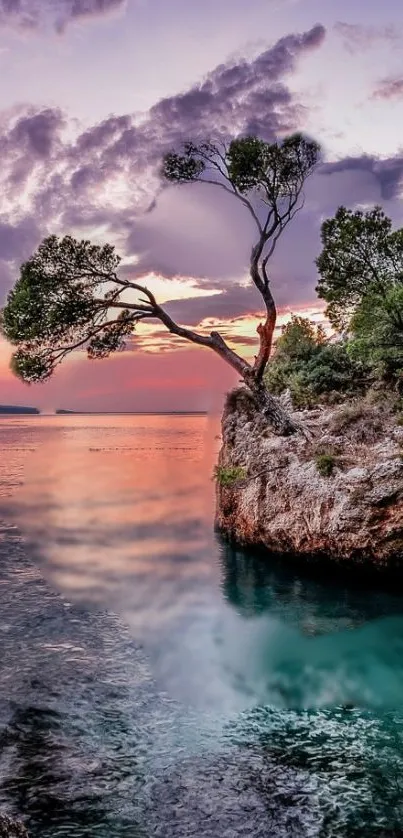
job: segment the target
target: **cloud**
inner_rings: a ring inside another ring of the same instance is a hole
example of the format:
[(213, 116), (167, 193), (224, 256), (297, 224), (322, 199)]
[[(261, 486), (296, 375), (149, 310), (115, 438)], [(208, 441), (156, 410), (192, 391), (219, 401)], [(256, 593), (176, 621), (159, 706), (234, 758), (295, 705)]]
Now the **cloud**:
[(39, 112), (26, 113), (17, 120), (10, 131), (8, 138), (8, 144), (13, 149), (18, 149), (22, 154), (41, 159), (49, 159), (59, 134), (65, 123), (65, 118), (60, 110), (49, 108)]
[[(259, 135), (270, 141), (300, 127), (300, 107), (285, 83), (306, 52), (321, 46), (325, 32), (319, 24), (304, 34), (286, 36), (251, 61), (228, 62), (217, 67), (201, 83), (177, 95), (160, 100), (147, 114), (113, 116), (67, 140), (68, 121), (57, 109), (13, 113), (4, 120), (0, 143), (2, 158), (0, 182), (3, 198), (11, 210), (0, 220), (10, 228), (2, 243), (0, 227), (0, 258), (12, 265), (25, 257), (28, 248), (49, 232), (114, 242), (127, 263), (122, 268), (133, 276), (193, 277), (203, 290), (220, 291), (220, 295), (171, 301), (168, 305), (173, 316), (185, 324), (195, 326), (211, 317), (232, 318), (259, 311), (259, 301), (254, 289), (244, 287), (254, 233), (249, 216), (240, 204), (220, 190), (201, 184), (170, 188), (158, 194), (158, 170), (163, 153), (188, 138), (225, 137), (248, 133), (258, 123)], [(393, 218), (398, 216), (395, 205), (401, 190), (403, 162), (401, 155), (382, 160), (373, 156), (361, 155), (323, 164), (307, 184), (305, 207), (280, 239), (269, 268), (272, 285), (279, 306), (301, 305), (314, 299), (316, 280), (314, 260), (320, 250), (320, 224), (324, 217), (330, 217), (341, 203), (352, 206), (385, 202)]]
[(403, 184), (403, 156), (399, 154), (393, 157), (384, 159), (378, 158), (371, 155), (363, 155), (355, 157), (348, 157), (338, 161), (325, 164), (321, 167), (321, 175), (327, 175), (340, 174), (349, 172), (360, 173), (367, 173), (378, 184), (380, 191), (380, 197), (385, 200), (391, 200), (400, 196)]
[(0, 260), (11, 261), (17, 258), (21, 259), (25, 259), (31, 254), (39, 239), (39, 231), (33, 219), (29, 217), (24, 219), (19, 223), (14, 226), (2, 221), (0, 216)]
[(90, 225), (97, 214), (102, 213), (104, 226), (109, 223), (110, 229), (129, 230), (132, 219), (150, 206), (158, 187), (158, 171), (163, 154), (189, 137), (195, 140), (212, 135), (225, 138), (257, 131), (263, 138), (270, 140), (295, 130), (299, 123), (300, 110), (283, 79), (295, 70), (299, 58), (321, 44), (325, 35), (324, 27), (317, 25), (306, 33), (286, 36), (251, 61), (228, 62), (217, 67), (199, 84), (180, 94), (162, 99), (145, 116), (132, 115), (112, 116), (82, 133), (73, 141), (62, 141), (68, 122), (58, 109), (12, 113), (3, 119), (0, 141), (2, 164), (0, 183), (3, 199), (9, 199), (14, 214), (26, 214), (28, 206), (44, 225), (51, 220), (54, 227)]
[(377, 43), (382, 42), (386, 42), (390, 45), (397, 46), (403, 37), (403, 29), (393, 24), (386, 26), (376, 26), (359, 23), (355, 24), (339, 21), (334, 24), (333, 29), (342, 40), (344, 48), (348, 51), (353, 54), (372, 47)]
[(403, 76), (398, 77), (390, 77), (380, 80), (372, 95), (372, 99), (381, 99), (386, 100), (403, 98)]
[(258, 314), (262, 312), (262, 302), (259, 294), (253, 286), (247, 287), (234, 283), (231, 287), (225, 288), (221, 293), (217, 294), (189, 299), (171, 300), (166, 303), (165, 307), (172, 317), (185, 325), (196, 327), (204, 320), (211, 318), (218, 319), (230, 319), (249, 314)]
[(62, 32), (70, 22), (83, 19), (98, 17), (117, 11), (123, 10), (126, 5), (126, 0), (0, 0), (0, 26), (9, 26), (27, 31), (33, 31), (47, 24), (52, 25), (57, 31)]
[[(178, 196), (173, 189), (166, 205), (163, 197), (155, 205), (155, 196), (159, 183), (158, 172), (163, 153), (190, 137), (196, 140), (211, 135), (227, 138), (255, 130), (268, 141), (298, 128), (300, 109), (285, 84), (285, 77), (292, 73), (303, 55), (320, 46), (325, 36), (324, 27), (317, 25), (307, 32), (285, 36), (251, 61), (228, 62), (218, 66), (199, 84), (177, 95), (162, 99), (145, 115), (112, 116), (68, 141), (64, 139), (68, 122), (58, 109), (12, 113), (4, 116), (0, 141), (1, 160), (0, 183), (4, 204), (9, 207), (10, 223), (31, 214), (44, 235), (48, 232), (110, 237), (118, 244), (120, 251), (138, 254), (137, 271), (151, 270), (186, 273), (194, 269), (200, 274), (191, 257), (191, 232), (189, 222), (178, 235), (172, 224), (172, 206), (178, 210), (185, 205), (194, 218), (193, 239), (197, 228), (207, 225), (212, 200), (219, 201), (217, 196), (206, 198), (203, 212), (199, 212), (196, 205), (201, 196)], [(212, 251), (201, 270), (207, 277), (242, 272), (250, 242), (246, 246), (245, 223), (234, 207), (228, 214), (224, 208), (217, 222), (228, 215), (227, 232), (229, 261), (223, 266), (223, 246), (219, 257)], [(182, 246), (182, 259), (170, 259), (169, 251), (179, 253)], [(153, 200), (155, 210), (141, 217)], [(209, 255), (203, 243), (204, 254)]]

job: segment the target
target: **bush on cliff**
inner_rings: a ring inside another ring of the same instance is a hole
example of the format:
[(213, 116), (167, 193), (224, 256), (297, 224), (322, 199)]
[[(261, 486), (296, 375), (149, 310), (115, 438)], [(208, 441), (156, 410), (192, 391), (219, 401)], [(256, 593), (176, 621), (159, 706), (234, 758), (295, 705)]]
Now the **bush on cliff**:
[(329, 477), (333, 474), (335, 467), (337, 463), (336, 459), (332, 453), (323, 453), (317, 455), (315, 459), (317, 469), (320, 475), (324, 477)]
[(330, 343), (322, 327), (313, 325), (307, 318), (292, 316), (291, 321), (283, 327), (282, 334), (277, 343), (274, 357), (267, 370), (265, 379), (268, 389), (278, 395), (289, 388), (295, 408), (311, 407), (319, 401), (336, 400), (366, 389), (369, 383), (369, 368), (363, 359), (351, 355), (348, 344), (342, 341)]
[(349, 335), (349, 354), (371, 368), (373, 377), (383, 380), (387, 384), (399, 387), (403, 380), (403, 229), (392, 230), (392, 220), (386, 216), (381, 207), (377, 206), (365, 212), (361, 210), (351, 211), (342, 206), (337, 211), (334, 217), (325, 221), (321, 229), (322, 251), (316, 261), (320, 278), (317, 287), (318, 295), (327, 303), (326, 314), (333, 327)]

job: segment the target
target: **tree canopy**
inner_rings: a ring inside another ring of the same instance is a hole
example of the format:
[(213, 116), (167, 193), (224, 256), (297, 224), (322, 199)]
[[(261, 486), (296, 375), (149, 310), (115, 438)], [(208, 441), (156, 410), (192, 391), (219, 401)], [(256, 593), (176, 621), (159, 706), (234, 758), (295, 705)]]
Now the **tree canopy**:
[[(364, 298), (369, 295), (384, 298), (393, 287), (403, 283), (403, 230), (393, 231), (391, 219), (387, 217), (381, 207), (377, 206), (365, 213), (361, 210), (352, 211), (340, 206), (333, 219), (324, 221), (321, 231), (322, 251), (316, 261), (320, 277), (317, 289), (318, 295), (327, 302), (327, 315), (333, 325), (340, 329), (349, 325), (352, 316)], [(395, 307), (390, 300), (390, 316), (395, 318), (396, 325), (403, 324), (399, 307)]]
[(170, 152), (163, 160), (162, 174), (166, 183), (204, 182), (225, 190), (240, 202), (252, 216), (257, 230), (257, 239), (252, 248), (249, 275), (261, 295), (267, 318), (258, 328), (260, 344), (255, 361), (252, 365), (231, 349), (219, 332), (200, 333), (176, 323), (146, 286), (130, 279), (127, 272), (119, 271), (121, 261), (111, 244), (99, 246), (87, 241), (78, 241), (68, 235), (61, 238), (51, 235), (43, 241), (34, 255), (22, 265), (19, 278), (10, 293), (1, 315), (1, 329), (5, 337), (16, 347), (12, 362), (13, 371), (26, 382), (45, 381), (70, 352), (85, 349), (90, 358), (101, 358), (124, 347), (139, 322), (144, 320), (159, 321), (172, 333), (196, 344), (212, 349), (234, 368), (252, 390), (277, 429), (291, 428), (285, 416), (263, 386), (262, 377), (269, 358), (276, 319), (276, 308), (269, 284), (267, 264), (283, 231), (303, 205), (303, 185), (319, 160), (319, 145), (297, 133), (281, 142), (267, 143), (253, 136), (234, 140), (227, 146), (209, 141), (197, 145), (191, 142), (184, 143), (182, 153)]
[(253, 369), (255, 380), (261, 382), (270, 355), (277, 314), (275, 302), (270, 286), (267, 264), (275, 249), (278, 239), (286, 227), (304, 205), (303, 188), (306, 180), (313, 171), (320, 157), (320, 147), (316, 142), (296, 133), (286, 138), (280, 143), (269, 143), (252, 136), (235, 139), (228, 145), (209, 141), (197, 145), (191, 142), (184, 143), (182, 153), (170, 152), (164, 159), (163, 174), (166, 180), (180, 184), (192, 182), (207, 183), (221, 188), (244, 204), (254, 220), (258, 237), (252, 249), (250, 263), (250, 277), (261, 295), (266, 311), (266, 320), (258, 326), (260, 345)]
[(266, 371), (265, 380), (268, 387), (274, 394), (280, 394), (288, 389), (291, 394), (294, 405), (299, 408), (311, 407), (323, 398), (328, 399), (330, 394), (336, 399), (347, 394), (351, 394), (364, 387), (368, 374), (366, 366), (361, 358), (352, 358), (348, 345), (343, 341), (330, 342), (322, 326), (316, 326), (307, 318), (293, 315), (289, 323), (284, 326), (280, 337), (277, 342), (274, 356)]
[(323, 222), (321, 234), (323, 249), (316, 262), (320, 276), (317, 288), (318, 295), (327, 302), (326, 313), (334, 327), (350, 336), (349, 348), (353, 356), (379, 367), (390, 374), (398, 372), (403, 366), (403, 229), (393, 230), (391, 219), (387, 217), (381, 207), (376, 206), (366, 212), (348, 210), (344, 207), (340, 207), (334, 217)]

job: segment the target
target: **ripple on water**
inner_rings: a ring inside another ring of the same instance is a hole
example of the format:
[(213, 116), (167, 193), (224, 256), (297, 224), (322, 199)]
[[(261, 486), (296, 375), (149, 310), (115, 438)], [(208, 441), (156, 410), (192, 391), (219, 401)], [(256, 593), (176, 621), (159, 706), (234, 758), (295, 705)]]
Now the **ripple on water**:
[[(157, 689), (149, 670), (148, 660), (117, 617), (97, 609), (90, 613), (60, 597), (30, 562), (16, 528), (4, 525), (0, 534), (0, 806), (27, 818), (33, 838), (195, 838), (287, 838), (392, 838), (402, 834), (403, 813), (402, 716), (397, 713), (365, 712), (350, 708), (299, 712), (264, 706), (225, 718), (181, 705)], [(273, 594), (274, 588), (255, 584), (253, 564), (248, 556), (245, 580), (240, 565), (226, 567), (231, 579), (226, 594), (249, 612), (266, 609), (265, 597)], [(25, 433), (23, 446), (17, 433), (8, 439), (14, 469), (1, 463), (4, 494), (13, 491), (23, 477), (23, 458), (36, 440), (33, 425)], [(303, 602), (307, 587), (295, 589), (291, 599), (284, 585), (270, 607), (285, 613), (291, 609), (297, 623), (312, 619), (310, 596)], [(328, 605), (319, 615), (326, 611), (325, 634), (337, 619)], [(93, 427), (95, 448), (105, 430)], [(76, 429), (86, 446), (87, 429)]]
[[(0, 554), (2, 615), (6, 629), (1, 638), (0, 765), (0, 803), (15, 813), (25, 813), (34, 837), (86, 836), (179, 838), (229, 836), (290, 836), (309, 838), (394, 835), (390, 830), (403, 821), (402, 768), (402, 721), (395, 713), (378, 716), (349, 709), (307, 713), (261, 708), (239, 715), (230, 722), (202, 718), (156, 692), (146, 661), (116, 618), (100, 612), (90, 615), (59, 598), (47, 585), (26, 558), (16, 535), (2, 542)], [(387, 824), (390, 833), (379, 831)]]

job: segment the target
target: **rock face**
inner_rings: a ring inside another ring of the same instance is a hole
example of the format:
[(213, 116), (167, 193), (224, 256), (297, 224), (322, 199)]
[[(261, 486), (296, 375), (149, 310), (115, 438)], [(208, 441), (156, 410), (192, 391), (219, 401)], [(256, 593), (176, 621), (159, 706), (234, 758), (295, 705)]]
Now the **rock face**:
[(274, 436), (260, 416), (247, 390), (241, 388), (228, 396), (222, 420), (222, 444), (217, 471), (217, 494), (216, 527), (223, 535), (239, 544), (265, 547), (271, 552), (372, 565), (382, 569), (403, 567), (403, 430), (389, 403), (371, 404), (363, 401), (330, 408), (293, 413), (293, 419), (304, 427), (305, 432), (289, 437)]
[(20, 822), (13, 820), (7, 816), (3, 815), (0, 815), (0, 838), (29, 838), (28, 833), (25, 828)]

